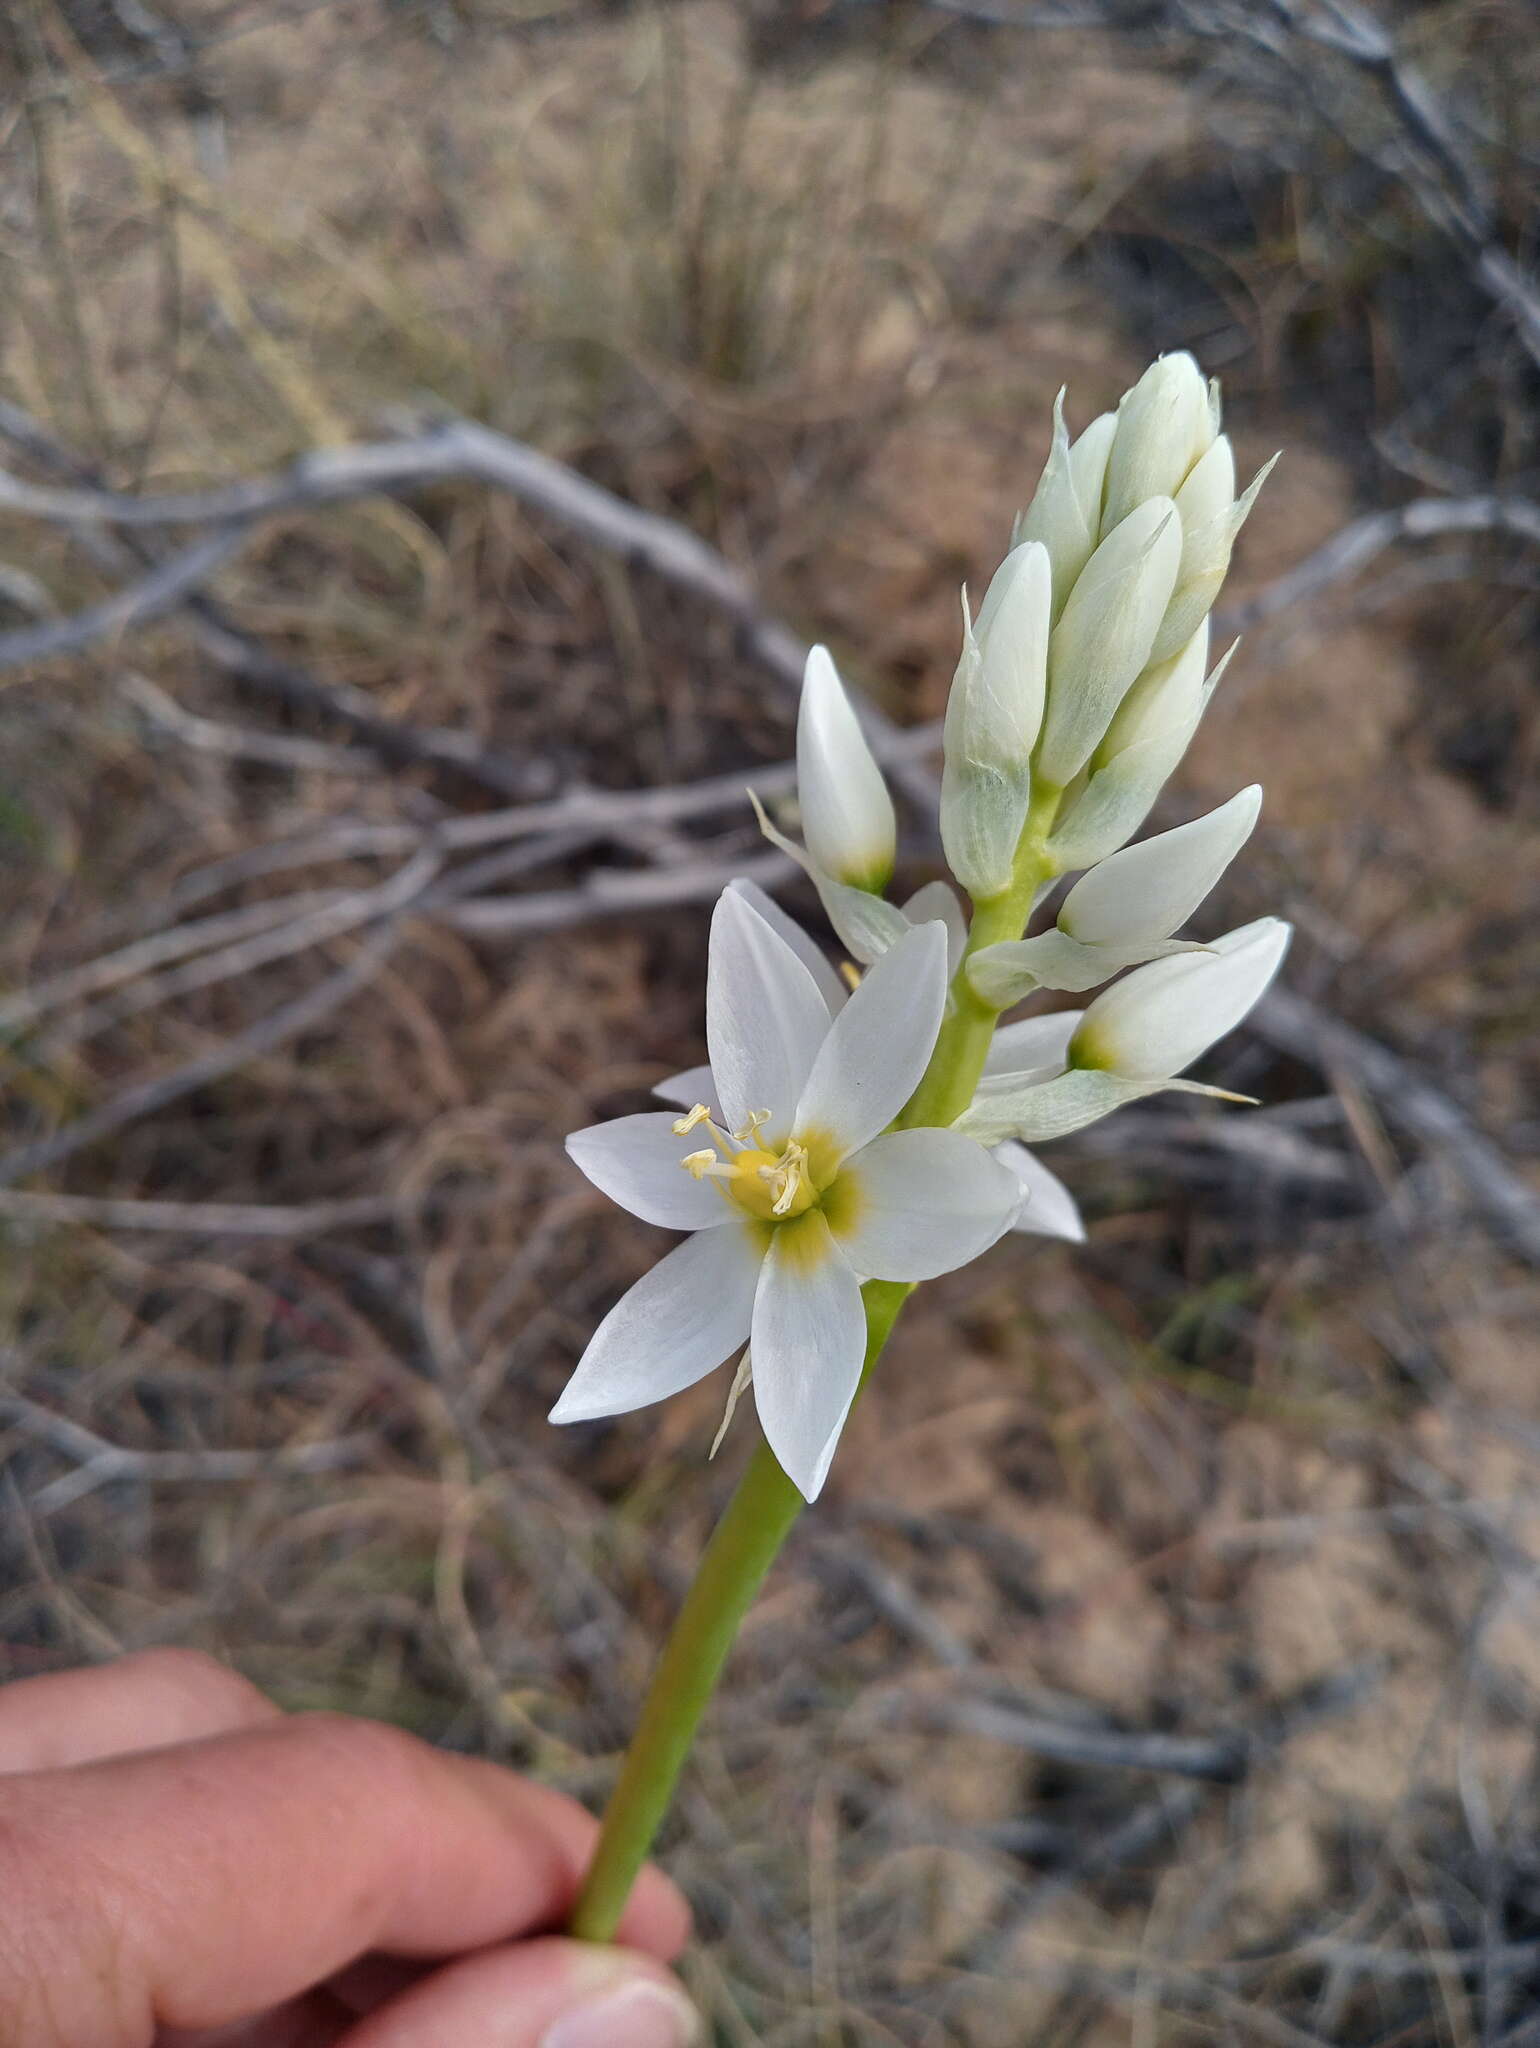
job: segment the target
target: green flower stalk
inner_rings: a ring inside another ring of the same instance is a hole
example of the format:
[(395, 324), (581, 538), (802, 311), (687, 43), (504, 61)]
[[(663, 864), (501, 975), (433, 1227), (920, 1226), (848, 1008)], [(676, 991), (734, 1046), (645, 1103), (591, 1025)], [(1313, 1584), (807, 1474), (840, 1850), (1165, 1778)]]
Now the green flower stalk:
[[(1220, 673), (1208, 674), (1208, 614), (1261, 477), (1239, 498), (1215, 387), (1185, 354), (1157, 361), (1119, 405), (1071, 442), (1059, 399), (1043, 478), (974, 620), (963, 597), (963, 645), (946, 716), (938, 831), (971, 913), (946, 883), (930, 883), (902, 905), (887, 900), (895, 843), (894, 806), (827, 649), (809, 655), (797, 738), (802, 847), (759, 812), (766, 835), (805, 867), (852, 968), (839, 973), (820, 946), (750, 882), (730, 884), (713, 914), (706, 997), (709, 1065), (674, 1077), (656, 1092), (669, 1106), (573, 1133), (567, 1149), (588, 1178), (640, 1218), (687, 1234), (602, 1320), (552, 1414), (563, 1423), (624, 1412), (688, 1387), (741, 1351), (727, 1411), (751, 1387), (763, 1438), (710, 1542), (659, 1663), (609, 1805), (572, 1931), (594, 1941), (612, 1938), (739, 1626), (799, 1512), (822, 1489), (846, 1419), (914, 1285), (967, 1264), (1012, 1229), (1078, 1240), (1084, 1233), (1071, 1195), (1029, 1149), (1162, 1088), (1222, 1094), (1182, 1074), (1255, 1003), (1282, 961), (1290, 929), (1270, 918), (1208, 942), (1176, 936), (1251, 833), (1262, 795), (1254, 784), (1205, 818), (1128, 846), (1191, 737)], [(1001, 1020), (1003, 1011), (1044, 991), (1084, 992), (1123, 973), (1085, 1008)], [(1081, 873), (1045, 929), (1028, 929), (1053, 884)]]

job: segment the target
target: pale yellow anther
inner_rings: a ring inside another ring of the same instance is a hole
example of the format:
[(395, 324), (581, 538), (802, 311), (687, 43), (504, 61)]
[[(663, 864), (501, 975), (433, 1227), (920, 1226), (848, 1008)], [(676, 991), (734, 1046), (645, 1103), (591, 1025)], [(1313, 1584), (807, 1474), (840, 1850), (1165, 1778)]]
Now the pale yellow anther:
[(703, 1122), (710, 1124), (712, 1120), (711, 1110), (707, 1104), (696, 1103), (686, 1115), (674, 1121), (672, 1128), (674, 1134), (680, 1136), (688, 1135)]
[(720, 1163), (714, 1150), (709, 1147), (682, 1157), (680, 1163), (698, 1182)]
[(772, 1113), (769, 1109), (751, 1111), (742, 1127), (731, 1135), (738, 1142), (747, 1144), (751, 1142), (758, 1130), (770, 1121)]
[(841, 963), (839, 971), (853, 992), (860, 986), (861, 976), (859, 968), (853, 963), (847, 960)]
[(806, 1149), (793, 1140), (775, 1164), (760, 1166), (757, 1176), (776, 1191), (772, 1206), (772, 1215), (779, 1217), (789, 1214), (799, 1202), (806, 1174)]

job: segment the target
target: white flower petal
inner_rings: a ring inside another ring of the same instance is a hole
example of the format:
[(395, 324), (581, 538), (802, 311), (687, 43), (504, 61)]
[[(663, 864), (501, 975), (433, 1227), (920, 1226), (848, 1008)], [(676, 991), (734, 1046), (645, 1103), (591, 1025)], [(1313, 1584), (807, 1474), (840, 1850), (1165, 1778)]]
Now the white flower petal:
[(1018, 1142), (1009, 1140), (996, 1147), (995, 1157), (1015, 1175), (1025, 1199), (1011, 1228), (1017, 1233), (1041, 1235), (1070, 1242), (1085, 1242), (1086, 1233), (1078, 1206), (1066, 1186), (1032, 1152)]
[(1191, 539), (1213, 523), (1227, 517), (1234, 505), (1236, 476), (1233, 448), (1228, 436), (1221, 435), (1214, 441), (1177, 490), (1171, 493), (1181, 515), (1184, 538), (1184, 561), (1179, 583), (1187, 580), (1191, 572)]
[(729, 1222), (734, 1212), (713, 1181), (696, 1181), (680, 1163), (686, 1153), (698, 1148), (698, 1139), (676, 1135), (671, 1111), (630, 1115), (573, 1132), (566, 1139), (567, 1154), (595, 1186), (634, 1215), (665, 1228), (696, 1231)]
[(1261, 809), (1262, 789), (1253, 784), (1210, 813), (1112, 854), (1084, 875), (1070, 891), (1057, 917), (1061, 932), (1089, 944), (1130, 944), (1167, 937), (1184, 923), (1212, 889), (1250, 835)]
[(849, 993), (848, 985), (813, 938), (761, 886), (746, 878), (736, 878), (728, 886), (731, 892), (742, 897), (787, 944), (810, 973), (824, 998), (831, 1016), (842, 1008)]
[(915, 1129), (881, 1135), (849, 1160), (837, 1180), (831, 1211), (840, 1221), (835, 1238), (858, 1274), (885, 1280), (922, 1281), (956, 1269), (979, 1255), (1010, 1227), (1022, 1198), (1016, 1176), (977, 1143), (948, 1129)]
[(870, 968), (824, 1039), (798, 1104), (793, 1128), (798, 1135), (814, 1131), (832, 1141), (840, 1158), (870, 1141), (891, 1122), (913, 1093), (930, 1058), (941, 1022), (947, 991), (946, 931), (938, 921), (914, 928)]
[(703, 1103), (718, 1123), (723, 1121), (710, 1065), (700, 1065), (666, 1078), (652, 1088), (652, 1094), (662, 1101), (688, 1109)]
[(1152, 650), (1152, 660), (1159, 661), (1177, 652), (1207, 614), (1224, 582), (1234, 542), (1278, 456), (1274, 456), (1259, 472), (1241, 498), (1233, 500), (1234, 466), (1227, 439), (1222, 436), (1194, 470), (1175, 499), (1183, 526), (1183, 557), (1173, 596)]
[(891, 797), (826, 647), (813, 646), (806, 660), (797, 734), (798, 795), (808, 849), (815, 861), (837, 881), (880, 892), (892, 872), (896, 840), (896, 820)]
[(699, 1381), (747, 1339), (762, 1259), (763, 1234), (746, 1223), (692, 1235), (640, 1278), (600, 1323), (550, 1417), (553, 1422), (571, 1422), (626, 1412), (667, 1397)]
[(963, 602), (963, 648), (948, 698), (943, 741), (944, 764), (940, 812), (941, 837), (952, 871), (975, 900), (1001, 893), (1011, 882), (1013, 858), (1031, 796), (1030, 757), (1043, 717), (1051, 614), (1051, 569), (1047, 548), (1031, 539), (1013, 548), (991, 583), (976, 628), (968, 619), (966, 593)]
[(1056, 617), (1097, 542), (1105, 471), (1117, 429), (1117, 415), (1108, 412), (1092, 422), (1071, 446), (1063, 421), (1064, 393), (1061, 389), (1055, 402), (1051, 450), (1031, 505), (1014, 523), (1012, 546), (1035, 538), (1048, 548), (1053, 570), (1053, 610)]
[(821, 1214), (816, 1210), (774, 1231), (754, 1301), (752, 1324), (753, 1392), (767, 1441), (784, 1470), (809, 1502), (821, 1491), (837, 1441), (860, 1381), (866, 1342), (866, 1320), (857, 1277), (837, 1248)]
[(807, 967), (743, 896), (727, 889), (719, 900), (712, 919), (707, 984), (707, 1041), (720, 1104), (730, 1129), (739, 1130), (756, 1112), (771, 1111), (773, 1135), (789, 1130), (790, 1117), (829, 1027), (829, 1010)]
[(1181, 526), (1174, 504), (1168, 497), (1152, 497), (1142, 503), (1103, 539), (1077, 580), (1049, 644), (1047, 711), (1037, 753), (1037, 769), (1042, 779), (1056, 786), (1066, 786), (1099, 748), (1120, 705), (1145, 668), (1175, 584), (1181, 553)]
[(1132, 1078), (1171, 1076), (1181, 1072), (1243, 1019), (1276, 974), (1289, 944), (1292, 928), (1283, 921), (1266, 917), (1214, 940), (1203, 953), (1162, 960), (1134, 971), (1098, 996), (1088, 1008), (1072, 1043), (1071, 1056), (1077, 1066)]
[(1079, 1009), (1034, 1016), (998, 1026), (983, 1068), (985, 1075), (1037, 1069), (1062, 1069), (1066, 1062), (1069, 1043), (1084, 1013)]
[(956, 894), (948, 881), (936, 879), (921, 886), (902, 906), (903, 916), (914, 926), (939, 919), (945, 925), (947, 933), (948, 977), (949, 984), (963, 956), (968, 936), (968, 921)]
[(1150, 497), (1175, 494), (1214, 437), (1209, 388), (1190, 353), (1181, 352), (1159, 358), (1124, 396), (1117, 413), (1117, 427), (1106, 474), (1103, 531), (1110, 529)]
[(1101, 767), (1131, 747), (1156, 737), (1181, 737), (1183, 745), (1195, 728), (1205, 703), (1211, 628), (1206, 618), (1173, 656), (1150, 662), (1126, 695), (1094, 757), (1093, 767)]

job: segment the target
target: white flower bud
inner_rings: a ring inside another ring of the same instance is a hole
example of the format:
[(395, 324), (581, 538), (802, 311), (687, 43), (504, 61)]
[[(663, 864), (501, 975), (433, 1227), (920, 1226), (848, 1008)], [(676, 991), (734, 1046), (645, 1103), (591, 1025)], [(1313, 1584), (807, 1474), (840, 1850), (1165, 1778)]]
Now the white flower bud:
[(826, 647), (813, 646), (806, 661), (797, 732), (798, 792), (807, 847), (818, 867), (834, 880), (879, 894), (892, 874), (896, 845), (896, 821), (892, 800)]
[(1031, 795), (1031, 754), (1041, 723), (1045, 697), (1051, 579), (1048, 551), (1038, 542), (1027, 542), (1013, 549), (993, 579), (976, 627), (969, 624), (964, 600), (964, 645), (947, 706), (940, 820), (942, 841), (954, 874), (977, 901), (992, 897), (1008, 887)]
[(969, 1107), (955, 1121), (953, 1129), (991, 1148), (1018, 1138), (1033, 1145), (1060, 1138), (1084, 1127), (1128, 1103), (1171, 1087), (1194, 1089), (1196, 1085), (1152, 1079), (1132, 1079), (1101, 1071), (1073, 1070), (1057, 1077), (1024, 1085), (1014, 1076), (984, 1077)]
[(1219, 435), (1197, 463), (1174, 496), (1183, 520), (1185, 557), (1187, 537), (1232, 510), (1235, 498), (1235, 468), (1233, 448), (1228, 435)]
[(1063, 422), (1064, 390), (1055, 401), (1052, 446), (1032, 503), (1016, 520), (1012, 546), (1034, 539), (1048, 548), (1052, 569), (1052, 608), (1057, 619), (1074, 584), (1096, 546), (1100, 531), (1102, 494), (1107, 464), (1117, 428), (1116, 414), (1101, 414), (1071, 445)]
[(1050, 849), (1059, 872), (1088, 868), (1124, 844), (1142, 824), (1162, 787), (1183, 756), (1209, 699), (1239, 643), (1235, 643), (1205, 680), (1204, 671), (1208, 646), (1207, 621), (1177, 657), (1147, 669), (1125, 699), (1082, 785), (1070, 794), (1051, 838)]
[(1047, 711), (1036, 764), (1044, 781), (1061, 787), (1071, 781), (1103, 740), (1120, 703), (1144, 669), (1173, 590), (1181, 556), (1181, 529), (1172, 500), (1158, 496), (1143, 503), (1099, 544), (1076, 583), (1049, 644)]
[(1212, 442), (1217, 425), (1209, 388), (1191, 355), (1184, 352), (1158, 359), (1123, 398), (1117, 414), (1117, 429), (1107, 467), (1102, 531), (1110, 531), (1145, 501), (1156, 496), (1174, 497), (1193, 467)]
[(1249, 836), (1261, 806), (1261, 789), (1255, 784), (1207, 816), (1110, 855), (1084, 875), (1066, 897), (1054, 927), (1034, 937), (985, 947), (969, 963), (969, 984), (983, 1000), (1003, 1009), (1039, 987), (1082, 992), (1110, 979), (1118, 970), (1202, 947), (1170, 936), (1196, 909)]
[(1221, 436), (1201, 459), (1175, 497), (1183, 534), (1182, 558), (1173, 596), (1151, 652), (1156, 662), (1176, 653), (1188, 640), (1216, 601), (1229, 567), (1234, 542), (1278, 456), (1274, 456), (1259, 472), (1241, 498), (1236, 501), (1234, 458), (1228, 438)]
[(1289, 924), (1274, 918), (1263, 918), (1223, 936), (1206, 951), (1159, 960), (1130, 973), (1091, 1002), (1071, 1042), (1069, 1057), (1073, 1069), (1105, 1072), (1129, 1080), (1175, 1077), (1241, 1021), (1272, 981), (1292, 937)]
[(1253, 784), (1208, 814), (1113, 854), (1086, 873), (1068, 893), (1057, 919), (1059, 929), (1073, 939), (1092, 945), (1119, 945), (1168, 937), (1182, 925), (1212, 889), (1250, 835), (1260, 811), (1262, 790)]
[(1174, 656), (1149, 664), (1122, 700), (1093, 759), (1093, 772), (1134, 747), (1151, 740), (1180, 741), (1183, 750), (1202, 715), (1213, 682), (1228, 662), (1229, 654), (1210, 680), (1207, 675), (1210, 633), (1206, 618)]

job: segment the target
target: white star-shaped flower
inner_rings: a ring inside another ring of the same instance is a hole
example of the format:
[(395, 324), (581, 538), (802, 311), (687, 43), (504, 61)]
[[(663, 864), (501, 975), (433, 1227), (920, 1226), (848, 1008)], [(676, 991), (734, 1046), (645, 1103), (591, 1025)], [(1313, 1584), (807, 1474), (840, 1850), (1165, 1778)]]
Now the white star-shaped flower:
[[(1017, 1177), (1023, 1204), (1010, 1227), (1015, 1232), (1083, 1243), (1087, 1234), (1076, 1203), (1066, 1185), (1020, 1142), (1010, 1141), (992, 1146), (995, 1157)], [(998, 1027), (985, 1064), (985, 1076), (1009, 1073), (1022, 1079), (1047, 1080), (1065, 1072), (1068, 1043), (1084, 1012), (1076, 1010), (1027, 1019)], [(810, 936), (754, 882), (740, 878), (729, 884), (781, 936), (809, 969), (834, 1018), (850, 998), (851, 989)], [(948, 977), (956, 971), (967, 936), (955, 892), (942, 880), (924, 884), (902, 907), (911, 925), (938, 918), (948, 927)], [(709, 1064), (682, 1071), (658, 1084), (653, 1092), (662, 1100), (687, 1108), (704, 1101), (718, 1114)]]
[(749, 1340), (755, 1402), (770, 1447), (806, 1499), (817, 1497), (860, 1380), (866, 1335), (862, 1280), (927, 1280), (969, 1262), (1012, 1226), (1023, 1198), (1021, 1181), (977, 1142), (949, 1129), (887, 1130), (922, 1078), (943, 1017), (948, 979), (946, 926), (939, 920), (917, 925), (881, 956), (842, 1003), (827, 962), (817, 972), (807, 940), (796, 946), (738, 888), (726, 891), (713, 914), (707, 989), (708, 1084), (686, 1114), (641, 1113), (573, 1133), (568, 1152), (592, 1182), (643, 1220), (692, 1233), (628, 1291), (600, 1324), (551, 1416), (561, 1423), (626, 1412), (691, 1386)]

